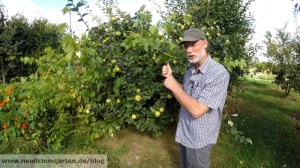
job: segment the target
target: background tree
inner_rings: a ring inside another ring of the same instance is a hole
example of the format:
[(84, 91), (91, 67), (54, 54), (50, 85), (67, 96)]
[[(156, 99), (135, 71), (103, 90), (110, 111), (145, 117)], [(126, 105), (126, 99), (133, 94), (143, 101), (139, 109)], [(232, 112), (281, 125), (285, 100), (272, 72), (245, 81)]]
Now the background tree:
[[(299, 59), (300, 51), (300, 26), (297, 24), (295, 25), (299, 27), (296, 27), (296, 33), (294, 43), (295, 41), (294, 45), (295, 51), (298, 56), (298, 60)], [(296, 2), (295, 0), (294, 11), (295, 23), (298, 23), (298, 17), (297, 17), (300, 12), (300, 4), (298, 0)], [(294, 86), (295, 90), (299, 91), (300, 89), (300, 81), (296, 81), (298, 82), (295, 82), (295, 84), (299, 84)], [(297, 70), (299, 73), (299, 66), (298, 64)], [(296, 79), (299, 80), (299, 77)], [(299, 60), (298, 61), (299, 63)]]
[(271, 73), (272, 73), (274, 69), (274, 65), (270, 62), (258, 62), (254, 64), (253, 67), (254, 69), (255, 67), (255, 72)]
[(278, 29), (274, 37), (271, 32), (267, 32), (265, 36), (266, 40), (264, 42), (267, 48), (266, 53), (263, 54), (272, 60), (270, 61), (277, 66), (276, 70), (272, 72), (276, 75), (275, 83), (281, 86), (285, 91), (286, 96), (288, 96), (291, 89), (293, 88), (298, 91), (298, 86), (300, 85), (299, 80), (299, 76), (300, 72), (298, 67), (300, 63), (299, 60), (299, 53), (298, 49), (299, 43), (290, 33), (286, 32), (287, 24), (281, 29)]
[(16, 35), (16, 31), (15, 27), (11, 26), (10, 26), (6, 12), (6, 11), (3, 5), (1, 5), (0, 10), (0, 19), (1, 23), (0, 32), (0, 44), (1, 64), (1, 71), (2, 81), (5, 85), (6, 81), (6, 78), (7, 74), (10, 74), (9, 71), (12, 70), (15, 65), (16, 55), (18, 55), (17, 50), (17, 46), (21, 43), (14, 41), (13, 37)]
[(61, 50), (61, 41), (63, 34), (60, 32), (59, 27), (57, 24), (50, 23), (47, 19), (36, 19), (31, 23), (30, 24), (30, 28), (29, 33), (31, 38), (27, 39), (29, 40), (27, 46), (28, 46), (28, 50), (26, 50), (26, 55), (30, 55), (36, 58), (37, 58), (43, 54), (46, 47), (50, 47), (54, 49), (58, 49)]
[[(295, 1), (294, 4), (294, 9), (293, 7), (295, 14), (298, 12), (300, 12), (300, 3), (297, 1)], [(295, 0), (290, 0), (293, 1)]]
[(173, 27), (181, 27), (181, 31), (175, 31), (171, 33), (173, 38), (174, 39), (178, 39), (182, 36), (182, 32), (187, 29), (193, 27), (200, 28), (206, 32), (206, 35), (209, 41), (208, 51), (213, 58), (219, 60), (231, 73), (231, 85), (240, 85), (243, 80), (242, 77), (247, 63), (250, 63), (255, 54), (258, 47), (252, 44), (248, 45), (247, 44), (251, 39), (254, 31), (252, 26), (254, 19), (247, 12), (252, 0), (247, 1), (237, 0), (224, 0), (226, 1), (210, 0), (199, 1), (197, 0), (188, 0), (184, 1), (180, 0), (166, 1), (167, 11), (160, 10), (161, 17), (167, 20), (170, 15), (174, 15), (175, 11), (176, 16), (173, 22)]
[[(27, 43), (31, 37), (30, 36), (29, 32), (30, 26), (28, 20), (23, 15), (17, 14), (7, 20), (7, 24), (5, 29), (9, 34), (5, 37), (8, 37), (9, 42), (7, 43), (13, 46), (14, 46), (12, 52), (8, 52), (9, 57), (13, 57), (13, 59), (9, 67), (8, 67), (6, 76), (7, 80), (8, 81), (13, 78), (19, 76), (24, 76), (29, 74), (25, 72), (32, 72), (29, 63), (28, 65), (24, 65), (21, 61), (21, 57), (25, 56), (25, 52), (29, 49), (27, 45)], [(6, 47), (10, 48), (9, 46)]]
[[(48, 22), (48, 20), (42, 19), (35, 19), (32, 23), (28, 22), (27, 18), (20, 14), (13, 15), (10, 19), (5, 13), (5, 7), (1, 5), (0, 12), (0, 19), (1, 23), (0, 34), (1, 73), (3, 83), (5, 83), (11, 79), (17, 77), (23, 76), (27, 76), (36, 71), (37, 69), (36, 64), (26, 64), (22, 63), (22, 58), (26, 56), (29, 58), (37, 58), (42, 55), (46, 47), (50, 47), (56, 49), (61, 49), (60, 42), (62, 35), (58, 30), (58, 26), (54, 24)], [(33, 63), (33, 60), (30, 62)]]

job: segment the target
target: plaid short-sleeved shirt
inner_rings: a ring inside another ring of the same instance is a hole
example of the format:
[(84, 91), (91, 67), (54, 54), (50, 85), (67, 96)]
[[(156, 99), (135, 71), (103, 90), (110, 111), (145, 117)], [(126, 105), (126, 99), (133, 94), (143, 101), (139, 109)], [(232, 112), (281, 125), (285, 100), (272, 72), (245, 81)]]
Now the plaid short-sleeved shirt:
[(179, 120), (175, 137), (175, 141), (187, 147), (195, 149), (201, 148), (209, 144), (216, 144), (221, 124), (222, 112), (227, 94), (227, 90), (229, 82), (230, 76), (227, 70), (220, 64), (214, 60), (209, 56), (205, 62), (199, 69), (195, 70), (195, 66), (192, 64), (186, 73), (184, 77), (183, 86), (184, 91), (188, 94), (194, 98), (199, 102), (209, 107), (209, 111), (197, 119), (192, 116), (182, 107), (181, 107), (179, 115)]

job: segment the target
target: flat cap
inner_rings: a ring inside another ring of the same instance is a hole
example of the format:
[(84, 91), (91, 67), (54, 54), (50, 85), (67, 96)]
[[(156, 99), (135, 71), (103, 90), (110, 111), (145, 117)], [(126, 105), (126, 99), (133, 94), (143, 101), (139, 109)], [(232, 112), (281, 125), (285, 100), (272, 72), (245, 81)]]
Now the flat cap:
[(197, 41), (201, 39), (203, 40), (206, 39), (205, 33), (201, 30), (196, 28), (192, 28), (190, 29), (189, 29), (185, 31), (184, 30), (183, 37), (183, 38), (179, 44), (180, 45), (184, 43), (184, 42)]

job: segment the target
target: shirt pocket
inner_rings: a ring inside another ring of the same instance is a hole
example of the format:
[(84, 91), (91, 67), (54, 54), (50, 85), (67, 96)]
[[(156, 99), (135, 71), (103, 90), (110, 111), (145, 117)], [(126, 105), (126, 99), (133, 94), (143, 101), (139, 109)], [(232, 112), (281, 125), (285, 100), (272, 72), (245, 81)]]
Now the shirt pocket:
[(196, 99), (197, 99), (197, 101), (200, 96), (202, 92), (203, 88), (203, 87), (199, 81), (194, 81), (192, 86), (190, 87), (192, 88), (191, 92), (191, 96)]

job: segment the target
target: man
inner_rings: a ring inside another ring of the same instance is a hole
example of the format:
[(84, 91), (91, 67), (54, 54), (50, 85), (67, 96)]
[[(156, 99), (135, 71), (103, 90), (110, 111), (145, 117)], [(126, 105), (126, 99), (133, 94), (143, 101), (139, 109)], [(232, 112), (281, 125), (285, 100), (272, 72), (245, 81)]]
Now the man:
[(210, 162), (209, 158), (212, 147), (217, 141), (221, 123), (222, 113), (226, 97), (230, 77), (228, 72), (224, 67), (224, 66), (213, 60), (208, 54), (206, 50), (208, 42), (203, 31), (199, 29), (194, 28), (186, 30), (183, 34), (183, 39), (179, 44), (184, 46), (187, 57), (188, 60), (191, 64), (184, 77), (183, 86), (176, 80), (172, 74), (172, 70), (169, 64), (162, 67), (162, 75), (165, 77), (164, 86), (170, 90), (171, 90), (174, 96), (181, 105), (178, 124), (175, 139), (179, 144), (181, 164), (183, 168), (206, 168), (210, 167)]

